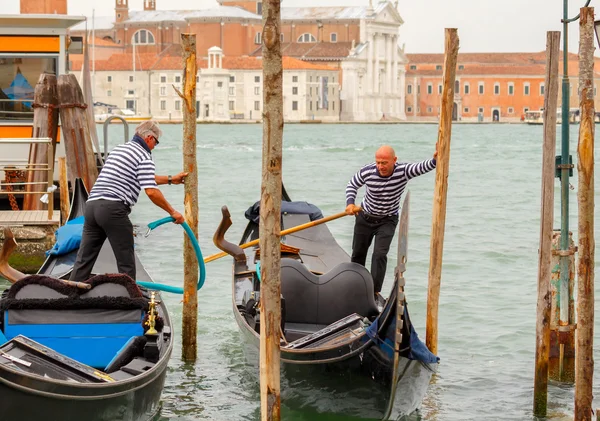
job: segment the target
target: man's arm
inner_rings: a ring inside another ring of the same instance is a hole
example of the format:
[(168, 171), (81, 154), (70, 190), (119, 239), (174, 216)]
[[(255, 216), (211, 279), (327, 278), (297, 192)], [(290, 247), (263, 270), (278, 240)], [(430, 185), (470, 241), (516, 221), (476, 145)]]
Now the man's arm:
[(438, 153), (438, 143), (436, 143), (436, 148), (433, 155), (433, 159), (430, 159), (416, 163), (409, 163), (405, 164), (405, 172), (407, 179), (410, 179), (427, 173), (431, 171), (436, 168), (436, 161)]
[(363, 186), (365, 182), (362, 173), (363, 167), (351, 178), (347, 185), (346, 190), (346, 214), (350, 215), (358, 213), (361, 208), (355, 205), (355, 201), (357, 194), (358, 189)]
[[(183, 184), (185, 178), (189, 173), (185, 172), (181, 172), (181, 173), (171, 177), (171, 184)], [(157, 185), (163, 185), (168, 184), (169, 179), (169, 176), (163, 175), (155, 175), (155, 180)]]
[(160, 190), (156, 188), (146, 188), (145, 192), (150, 199), (153, 203), (167, 212), (171, 216), (175, 219), (174, 223), (180, 224), (185, 221), (183, 216), (179, 212), (174, 209), (166, 199)]

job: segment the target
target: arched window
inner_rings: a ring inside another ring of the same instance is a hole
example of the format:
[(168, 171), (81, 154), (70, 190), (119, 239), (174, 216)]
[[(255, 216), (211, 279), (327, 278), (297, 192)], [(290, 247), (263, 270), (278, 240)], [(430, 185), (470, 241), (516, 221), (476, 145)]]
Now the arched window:
[(153, 44), (155, 43), (155, 39), (153, 34), (149, 31), (144, 29), (141, 29), (134, 34), (133, 41), (134, 44)]
[(316, 41), (316, 39), (312, 34), (308, 33), (304, 33), (298, 38), (297, 42), (302, 43), (315, 43)]
[(255, 36), (254, 42), (256, 43), (254, 44), (261, 44), (262, 42), (261, 32), (257, 32)]

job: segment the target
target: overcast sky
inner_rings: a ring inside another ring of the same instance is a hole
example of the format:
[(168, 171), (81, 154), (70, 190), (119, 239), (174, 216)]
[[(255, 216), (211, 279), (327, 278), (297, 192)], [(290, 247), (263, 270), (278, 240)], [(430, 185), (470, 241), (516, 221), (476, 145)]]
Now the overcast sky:
[[(563, 0), (399, 0), (399, 12), (405, 22), (400, 31), (401, 41), (405, 43), (407, 53), (432, 53), (444, 51), (444, 28), (457, 27), (462, 52), (535, 52), (545, 50), (546, 32), (551, 30), (562, 31)], [(91, 17), (94, 9), (96, 16), (114, 16), (114, 0), (68, 0), (68, 10), (70, 15), (83, 15)], [(156, 0), (157, 9), (196, 9), (213, 7), (217, 4), (216, 0)], [(367, 5), (369, 0), (284, 0), (283, 7), (288, 6)], [(569, 51), (576, 53), (578, 49), (578, 22), (574, 22), (569, 25)], [(0, 0), (3, 9), (2, 13), (14, 14), (19, 13), (19, 0)], [(570, 18), (578, 14), (580, 8), (585, 4), (585, 0), (570, 0)], [(130, 10), (143, 10), (143, 0), (129, 0)], [(591, 0), (590, 6), (600, 8), (600, 0)]]

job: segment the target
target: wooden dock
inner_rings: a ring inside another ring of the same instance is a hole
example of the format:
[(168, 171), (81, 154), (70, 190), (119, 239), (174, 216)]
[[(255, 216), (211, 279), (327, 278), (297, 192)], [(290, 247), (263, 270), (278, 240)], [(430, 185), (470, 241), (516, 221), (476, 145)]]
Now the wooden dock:
[(48, 219), (48, 210), (28, 211), (14, 211), (10, 210), (8, 211), (0, 211), (0, 226), (12, 226), (17, 225), (21, 226), (30, 225), (60, 225), (60, 212), (53, 212), (53, 218)]

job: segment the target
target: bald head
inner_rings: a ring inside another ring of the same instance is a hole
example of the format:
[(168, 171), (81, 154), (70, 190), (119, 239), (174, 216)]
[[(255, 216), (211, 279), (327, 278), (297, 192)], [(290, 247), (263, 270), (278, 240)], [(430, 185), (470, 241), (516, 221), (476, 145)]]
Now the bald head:
[(381, 176), (386, 177), (392, 175), (397, 160), (394, 149), (388, 145), (382, 145), (376, 152), (375, 156), (376, 164), (378, 171)]

